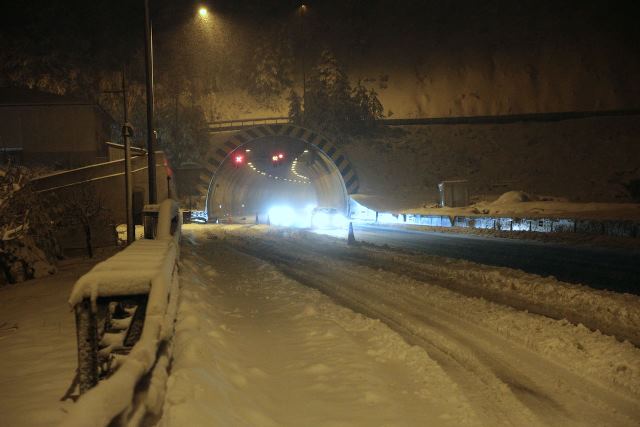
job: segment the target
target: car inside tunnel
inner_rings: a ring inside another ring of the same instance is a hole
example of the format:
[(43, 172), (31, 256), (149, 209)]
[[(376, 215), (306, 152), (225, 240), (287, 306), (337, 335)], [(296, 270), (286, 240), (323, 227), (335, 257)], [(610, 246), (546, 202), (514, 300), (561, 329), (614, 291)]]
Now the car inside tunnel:
[(282, 135), (254, 139), (238, 147), (229, 153), (212, 176), (207, 199), (207, 205), (209, 221), (250, 223), (256, 221), (305, 227), (309, 225), (311, 211), (315, 208), (331, 208), (344, 215), (348, 214), (348, 195), (344, 181), (338, 169), (329, 156), (317, 147), (302, 140)]

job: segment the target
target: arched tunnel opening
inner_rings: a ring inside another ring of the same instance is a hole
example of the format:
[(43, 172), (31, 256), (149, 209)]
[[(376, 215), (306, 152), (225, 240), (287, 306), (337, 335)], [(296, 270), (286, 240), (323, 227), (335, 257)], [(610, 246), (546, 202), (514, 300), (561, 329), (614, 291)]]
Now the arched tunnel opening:
[(349, 207), (349, 198), (343, 178), (335, 164), (327, 154), (314, 145), (300, 139), (281, 135), (253, 139), (239, 146), (228, 154), (212, 176), (207, 197), (207, 207), (209, 220), (228, 222), (254, 222), (256, 218), (262, 223), (273, 220), (274, 212), (283, 209), (296, 214), (295, 225), (305, 225), (305, 218), (314, 207), (333, 208), (346, 217)]

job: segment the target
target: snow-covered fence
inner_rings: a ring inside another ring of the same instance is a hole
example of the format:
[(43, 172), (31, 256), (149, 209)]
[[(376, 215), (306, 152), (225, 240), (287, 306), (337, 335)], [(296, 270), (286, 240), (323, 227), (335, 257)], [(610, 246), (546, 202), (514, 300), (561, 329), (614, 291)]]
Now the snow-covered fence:
[[(63, 422), (63, 426), (139, 425), (146, 419), (159, 415), (162, 405), (169, 361), (178, 294), (177, 266), (181, 220), (176, 201), (166, 200), (159, 205), (156, 240), (138, 240), (121, 252), (96, 266), (77, 281), (68, 302), (75, 308), (78, 339), (78, 383), (82, 395)], [(135, 326), (139, 318), (141, 329)], [(99, 382), (101, 376), (106, 378)]]
[(521, 218), (478, 216), (459, 216), (451, 217), (440, 215), (406, 215), (406, 221), (402, 214), (380, 213), (378, 223), (401, 223), (442, 227), (460, 227), (465, 228), (488, 229), (502, 231), (526, 231), (546, 233), (561, 232), (570, 232), (621, 237), (640, 237), (640, 222), (628, 220), (598, 220), (563, 218)]
[(452, 219), (448, 216), (438, 215), (416, 215), (414, 220), (416, 224), (432, 226), (445, 227), (451, 227), (452, 223)]
[(634, 221), (603, 221), (581, 220), (576, 220), (576, 231), (579, 232), (591, 234), (602, 234), (621, 237), (640, 237), (640, 222)]

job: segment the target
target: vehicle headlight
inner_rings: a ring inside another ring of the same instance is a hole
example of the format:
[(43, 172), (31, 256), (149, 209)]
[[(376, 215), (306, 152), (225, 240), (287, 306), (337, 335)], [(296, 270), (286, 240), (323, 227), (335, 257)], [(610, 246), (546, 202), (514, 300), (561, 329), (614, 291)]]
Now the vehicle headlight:
[(331, 224), (331, 219), (329, 215), (327, 213), (323, 212), (319, 212), (314, 215), (312, 219), (312, 224), (314, 227), (325, 228), (330, 226)]
[(289, 227), (293, 225), (296, 219), (296, 215), (294, 211), (291, 207), (285, 206), (277, 206), (271, 208), (268, 213), (270, 224), (275, 225)]
[(332, 223), (333, 227), (340, 228), (346, 227), (347, 223), (347, 218), (344, 216), (340, 214), (335, 214), (332, 219)]

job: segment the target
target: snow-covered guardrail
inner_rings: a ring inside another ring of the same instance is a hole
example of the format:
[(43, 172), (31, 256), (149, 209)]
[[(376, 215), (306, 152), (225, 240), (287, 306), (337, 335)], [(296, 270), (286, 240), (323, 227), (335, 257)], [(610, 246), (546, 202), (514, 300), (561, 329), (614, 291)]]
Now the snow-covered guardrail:
[(161, 411), (169, 362), (178, 295), (178, 283), (177, 266), (181, 220), (176, 201), (167, 200), (159, 205), (156, 240), (138, 240), (124, 250), (96, 266), (77, 281), (72, 291), (69, 302), (75, 311), (78, 342), (78, 370), (76, 381), (82, 394), (61, 425), (68, 426), (138, 425), (146, 419), (158, 415)]
[[(484, 229), (500, 231), (523, 231), (543, 233), (565, 232), (636, 238), (640, 237), (640, 221), (626, 220), (594, 220), (590, 219), (527, 217), (522, 218), (490, 216), (456, 216), (436, 215), (402, 214), (383, 212), (379, 212), (376, 222), (382, 224), (398, 224), (421, 225), (443, 227), (454, 227)], [(373, 220), (368, 217), (364, 220)]]

